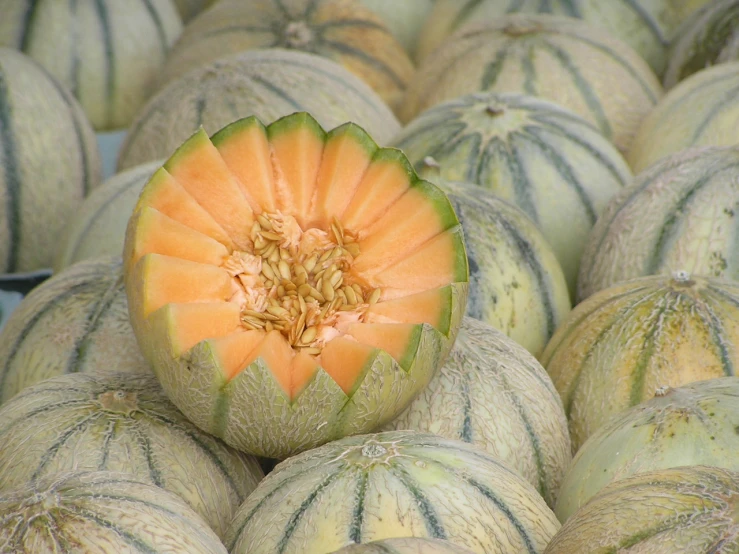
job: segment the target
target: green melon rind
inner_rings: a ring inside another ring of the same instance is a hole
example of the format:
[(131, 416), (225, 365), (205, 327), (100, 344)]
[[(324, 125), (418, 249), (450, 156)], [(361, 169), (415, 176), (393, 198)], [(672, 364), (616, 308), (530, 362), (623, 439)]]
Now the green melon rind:
[(564, 521), (604, 487), (615, 480), (647, 471), (683, 466), (706, 465), (739, 471), (739, 458), (732, 454), (739, 450), (739, 435), (735, 429), (739, 420), (739, 377), (724, 377), (701, 381), (676, 388), (667, 388), (664, 392), (640, 405), (624, 411), (594, 433), (578, 451), (562, 483), (555, 511), (560, 521)]
[[(167, 398), (153, 374), (101, 374), (72, 374), (50, 379), (23, 390), (0, 409), (0, 441), (5, 447), (0, 450), (0, 491), (8, 491), (60, 471), (83, 470), (119, 471), (134, 474), (138, 480), (159, 486), (180, 496), (222, 537), (236, 509), (264, 475), (256, 460), (227, 446), (199, 429), (186, 419)], [(101, 395), (125, 394), (118, 407), (104, 404)]]
[(674, 35), (668, 54), (668, 62), (663, 81), (665, 89), (669, 89), (692, 74), (715, 64), (739, 60), (739, 6), (735, 0), (718, 0), (704, 5), (683, 22)]
[[(67, 551), (110, 552), (146, 552), (152, 554), (177, 551), (192, 554), (226, 554), (226, 549), (212, 530), (181, 498), (156, 486), (138, 481), (128, 474), (103, 471), (79, 471), (58, 473), (0, 496), (0, 544), (18, 554), (37, 554), (41, 552)], [(21, 524), (31, 521), (33, 525)]]
[(377, 142), (386, 143), (400, 128), (400, 124), (387, 106), (369, 86), (340, 66), (319, 56), (296, 51), (270, 49), (247, 52), (224, 58), (172, 82), (152, 97), (141, 109), (129, 129), (118, 159), (118, 171), (154, 159), (167, 157), (202, 125), (210, 135), (236, 120), (253, 114), (262, 121), (272, 121), (297, 111), (307, 111), (327, 130), (351, 120), (365, 129)]
[[(410, 536), (451, 540), (454, 544), (481, 552), (501, 551), (534, 554), (541, 552), (559, 526), (554, 515), (534, 489), (506, 465), (469, 444), (431, 434), (408, 431), (394, 431), (345, 438), (295, 456), (277, 466), (262, 482), (242, 506), (231, 525), (225, 543), (233, 554), (291, 551), (302, 548), (306, 551), (333, 551), (352, 542), (362, 543), (392, 537)], [(314, 533), (318, 524), (326, 533)]]
[(596, 544), (603, 552), (654, 550), (674, 554), (692, 554), (731, 551), (735, 545), (735, 536), (738, 516), (736, 499), (739, 494), (739, 472), (708, 466), (690, 466), (651, 471), (618, 480), (605, 488), (566, 522), (547, 547), (546, 554), (567, 554), (591, 551)]

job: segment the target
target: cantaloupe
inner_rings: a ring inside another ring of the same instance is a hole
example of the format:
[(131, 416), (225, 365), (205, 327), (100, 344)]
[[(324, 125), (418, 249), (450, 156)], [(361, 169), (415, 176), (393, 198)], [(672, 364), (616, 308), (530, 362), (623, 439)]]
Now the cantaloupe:
[(361, 544), (351, 544), (335, 551), (335, 554), (471, 554), (473, 551), (447, 540), (412, 537), (400, 537), (394, 538), (382, 539)]
[(325, 128), (332, 128), (349, 121), (359, 125), (381, 144), (387, 143), (400, 129), (400, 125), (390, 109), (368, 85), (337, 63), (317, 55), (292, 50), (266, 49), (249, 51), (226, 57), (175, 80), (156, 94), (140, 111), (131, 126), (121, 149), (118, 164), (119, 171), (153, 160), (167, 157), (201, 125), (211, 134), (235, 120), (253, 115), (264, 121), (271, 121), (298, 111), (307, 111)]
[(283, 457), (342, 436), (370, 430), (396, 416), (429, 381), (451, 349), (467, 300), (468, 265), (461, 226), (446, 195), (431, 183), (418, 179), (401, 151), (378, 147), (362, 129), (350, 122), (326, 133), (310, 115), (300, 112), (265, 126), (255, 117), (235, 121), (211, 137), (202, 129), (187, 140), (146, 184), (130, 222), (125, 243), (125, 277), (131, 320), (138, 342), (173, 402), (197, 425), (238, 448), (267, 457)]
[(418, 40), (423, 23), (434, 4), (435, 0), (404, 0), (400, 3), (396, 0), (359, 0), (363, 5), (379, 16), (404, 47), (412, 59), (415, 54)]

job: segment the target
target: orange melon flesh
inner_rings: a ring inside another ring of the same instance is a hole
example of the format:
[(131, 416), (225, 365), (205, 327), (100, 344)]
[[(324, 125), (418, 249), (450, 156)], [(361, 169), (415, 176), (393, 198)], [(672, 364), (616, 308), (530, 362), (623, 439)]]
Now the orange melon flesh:
[(132, 241), (133, 249), (129, 263), (136, 263), (144, 254), (155, 253), (175, 257), (206, 264), (221, 265), (229, 253), (228, 249), (221, 243), (178, 222), (155, 209), (147, 206), (143, 208), (134, 215), (135, 220), (132, 225), (134, 232)]
[(336, 382), (347, 395), (351, 395), (360, 377), (372, 362), (377, 352), (374, 347), (343, 336), (339, 336), (326, 343), (320, 355), (320, 365)]
[(263, 342), (266, 336), (266, 332), (262, 330), (248, 330), (240, 329), (225, 336), (214, 338), (209, 341), (216, 356), (227, 380), (232, 379), (247, 367), (249, 360), (255, 359), (250, 357), (259, 344)]
[(466, 271), (466, 265), (463, 266), (465, 275), (462, 275), (461, 266), (456, 254), (464, 251), (462, 235), (459, 227), (455, 227), (436, 236), (414, 252), (388, 268), (375, 275), (369, 276), (365, 273), (363, 276), (372, 288), (382, 288), (381, 299), (386, 300), (441, 287), (453, 282), (462, 282), (467, 280)]
[(382, 323), (354, 323), (348, 327), (347, 334), (353, 337), (359, 342), (385, 351), (394, 358), (403, 369), (409, 370), (416, 356), (416, 352), (420, 342), (422, 326), (414, 324)]
[(228, 301), (233, 293), (231, 276), (224, 270), (218, 267), (158, 254), (148, 254), (140, 258), (135, 267), (137, 282), (143, 283), (143, 296), (140, 307), (145, 317), (167, 303), (218, 302)]
[(412, 176), (411, 171), (398, 150), (382, 150), (380, 157), (376, 156), (356, 190), (347, 208), (339, 219), (344, 228), (358, 233), (373, 223), (410, 188)]
[(270, 147), (267, 136), (266, 129), (260, 121), (254, 117), (249, 117), (233, 123), (212, 137), (211, 141), (220, 153), (226, 165), (237, 179), (242, 190), (250, 201), (252, 209), (256, 213), (266, 212), (273, 213), (278, 209), (274, 180), (274, 169), (271, 163)]
[(292, 376), (291, 371), (293, 359), (295, 355), (294, 351), (285, 338), (279, 331), (274, 330), (266, 333), (265, 337), (253, 350), (246, 359), (243, 366), (244, 368), (252, 363), (258, 358), (262, 358), (276, 380), (289, 398), (292, 387)]
[(440, 210), (437, 202), (433, 198), (429, 198), (429, 190), (433, 185), (428, 186), (423, 182), (419, 182), (399, 199), (373, 224), (366, 231), (367, 235), (365, 239), (359, 241), (360, 253), (354, 263), (354, 267), (357, 272), (370, 271), (376, 273), (389, 266), (409, 254), (456, 222), (456, 218), (445, 217), (449, 210)]
[(164, 165), (167, 170), (174, 178), (219, 224), (229, 235), (235, 244), (244, 249), (248, 248), (251, 242), (249, 237), (254, 215), (248, 200), (205, 131), (201, 128), (180, 147)]
[(370, 164), (373, 156), (377, 150), (377, 146), (362, 129), (354, 124), (349, 123), (330, 131), (327, 137), (322, 160), (318, 173), (315, 198), (310, 223), (314, 225), (327, 226), (345, 211)]
[(428, 290), (414, 294), (403, 296), (390, 300), (381, 301), (369, 307), (366, 313), (366, 322), (371, 323), (409, 323), (413, 324), (428, 323), (445, 335), (449, 333), (450, 310), (453, 292), (450, 285), (439, 288)]
[(207, 303), (190, 303), (184, 304), (170, 303), (164, 306), (159, 310), (167, 310), (168, 332), (174, 355), (179, 356), (187, 351), (203, 340), (222, 337), (241, 329), (240, 310), (236, 304), (228, 302), (209, 302)]
[(284, 213), (294, 216), (305, 230), (307, 216), (308, 216), (324, 149), (325, 135), (324, 131), (312, 117), (305, 113), (303, 117), (286, 118), (279, 120), (269, 127), (268, 134), (272, 148), (276, 179), (276, 186), (280, 208)]
[(292, 367), (290, 371), (291, 375), (291, 387), (289, 392), (291, 400), (298, 396), (308, 384), (315, 376), (320, 366), (314, 357), (299, 351), (294, 357)]
[(162, 167), (154, 173), (143, 190), (136, 208), (136, 212), (145, 206), (149, 206), (177, 221), (223, 244), (230, 249), (233, 249), (233, 242), (226, 232), (205, 209), (200, 206), (174, 178)]

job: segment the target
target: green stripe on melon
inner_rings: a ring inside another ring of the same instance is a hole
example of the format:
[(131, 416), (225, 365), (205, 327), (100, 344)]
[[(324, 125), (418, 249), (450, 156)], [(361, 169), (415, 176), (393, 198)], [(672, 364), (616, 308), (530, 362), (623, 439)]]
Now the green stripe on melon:
[(61, 471), (80, 470), (114, 471), (133, 474), (138, 480), (156, 485), (181, 497), (222, 537), (236, 509), (254, 489), (263, 475), (256, 459), (233, 449), (194, 426), (170, 403), (153, 374), (102, 373), (65, 375), (28, 387), (0, 408), (0, 442), (5, 446), (0, 452), (0, 491), (7, 491)]
[(85, 199), (77, 211), (74, 219), (69, 221), (59, 242), (53, 268), (56, 273), (79, 261), (98, 257), (119, 255), (122, 251), (127, 223), (132, 213), (144, 184), (162, 164), (162, 159), (140, 165), (116, 174), (105, 181)]
[(661, 386), (677, 387), (690, 382), (736, 374), (739, 363), (739, 283), (689, 276), (683, 272), (677, 272), (674, 277), (652, 276), (626, 281), (592, 295), (576, 307), (558, 329), (540, 358), (561, 396), (569, 422), (574, 452), (614, 414), (651, 398)]
[(636, 407), (623, 411), (591, 436), (577, 453), (561, 486), (555, 511), (560, 521), (564, 521), (599, 491), (613, 481), (638, 473), (681, 466), (706, 465), (739, 471), (739, 433), (736, 426), (739, 421), (739, 376), (709, 379), (675, 388), (667, 387), (659, 389), (655, 397)]
[(428, 155), (435, 161), (441, 178), (478, 184), (516, 204), (536, 222), (552, 246), (565, 273), (573, 298), (580, 257), (590, 230), (609, 199), (631, 181), (631, 171), (620, 153), (600, 132), (579, 116), (551, 102), (520, 94), (492, 93), (476, 93), (439, 104), (416, 117), (392, 141), (401, 149), (418, 170), (422, 171)]
[(739, 61), (715, 65), (695, 73), (670, 90), (641, 123), (627, 156), (627, 160), (635, 173), (641, 172), (661, 159), (686, 149), (699, 146), (730, 146), (739, 143)]
[(711, 65), (739, 60), (739, 4), (734, 0), (718, 0), (708, 3), (686, 20), (676, 32), (669, 51), (668, 63), (663, 82), (666, 89), (670, 89), (690, 75)]
[(131, 126), (119, 156), (118, 169), (122, 170), (151, 160), (169, 157), (174, 150), (202, 125), (208, 133), (214, 133), (231, 122), (253, 115), (264, 121), (271, 121), (298, 111), (308, 111), (325, 128), (332, 128), (348, 121), (358, 124), (382, 145), (400, 130), (399, 123), (386, 105), (368, 85), (337, 64), (319, 56), (296, 51), (269, 49), (246, 52), (222, 59), (178, 79), (161, 90), (144, 106)]
[(495, 458), (471, 445), (431, 434), (408, 431), (394, 431), (342, 439), (293, 457), (277, 466), (258, 486), (239, 510), (224, 540), (231, 554), (279, 552), (331, 552), (351, 542), (361, 543), (394, 537), (415, 537), (445, 539), (477, 552), (540, 553), (559, 526), (554, 515), (531, 485)]
[(731, 279), (739, 279), (739, 257), (737, 227), (739, 204), (739, 147), (720, 147), (692, 148), (667, 157), (636, 176), (634, 183), (611, 200), (593, 229), (582, 257), (578, 285), (578, 298), (582, 300), (594, 293), (622, 281), (648, 275), (668, 275), (677, 270), (684, 270), (694, 274)]
[(62, 2), (55, 0), (11, 0), (0, 3), (3, 16), (0, 26), (0, 44), (21, 50), (43, 66), (75, 95), (96, 130), (108, 130), (126, 127), (152, 90), (153, 80), (163, 64), (169, 49), (181, 32), (182, 24), (172, 0), (101, 0), (77, 2)]
[(103, 371), (150, 372), (139, 350), (129, 320), (120, 259), (104, 258), (79, 263), (54, 276), (37, 287), (26, 296), (10, 317), (0, 333), (0, 405), (26, 387), (48, 378), (67, 373)]
[(577, 113), (593, 124), (623, 152), (627, 151), (640, 122), (662, 96), (661, 85), (647, 64), (628, 46), (600, 30), (574, 18), (536, 14), (510, 14), (491, 21), (468, 26), (453, 36), (436, 50), (434, 56), (422, 64), (408, 90), (400, 116), (406, 122), (434, 105), (469, 93), (481, 91), (526, 93), (553, 101)]
[(30, 58), (11, 49), (0, 48), (0, 273), (13, 273), (51, 267), (55, 244), (62, 229), (87, 194), (100, 183), (101, 176), (101, 162), (94, 133), (80, 106), (67, 90)]
[(252, 49), (284, 48), (313, 53), (336, 62), (371, 86), (384, 101), (393, 108), (398, 107), (414, 69), (411, 61), (404, 49), (379, 16), (367, 8), (358, 0), (293, 0), (286, 4), (283, 0), (221, 0), (187, 25), (182, 35), (170, 53), (158, 79), (159, 87), (176, 79), (194, 69), (208, 64), (221, 57)]
[(550, 506), (554, 506), (558, 489), (572, 456), (567, 422), (560, 398), (548, 374), (530, 353), (485, 323), (466, 317), (448, 359), (430, 383), (402, 414), (387, 425), (383, 429), (409, 429), (432, 433), (476, 445), (515, 469), (534, 486)]
[(729, 554), (736, 552), (739, 515), (739, 472), (707, 466), (689, 466), (648, 472), (616, 481), (604, 489), (566, 522), (545, 550), (545, 554), (568, 554), (593, 551), (594, 545), (601, 552), (668, 552), (672, 554)]
[(0, 494), (0, 543), (6, 550), (15, 554), (37, 554), (48, 552), (122, 552), (153, 554), (179, 552), (191, 554), (226, 554), (226, 549), (202, 518), (179, 497), (156, 486), (138, 481), (129, 474), (101, 471), (79, 471), (58, 473), (23, 487)]

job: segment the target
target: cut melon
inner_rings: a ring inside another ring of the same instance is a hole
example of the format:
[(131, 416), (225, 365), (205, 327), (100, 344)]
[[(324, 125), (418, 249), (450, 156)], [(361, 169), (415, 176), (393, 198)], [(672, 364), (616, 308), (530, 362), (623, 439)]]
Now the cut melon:
[(447, 196), (433, 184), (419, 180), (401, 151), (380, 148), (357, 126), (349, 123), (328, 133), (307, 113), (295, 113), (265, 127), (255, 117), (237, 121), (210, 138), (201, 130), (183, 144), (144, 188), (128, 228), (124, 254), (131, 315), (139, 343), (173, 402), (196, 424), (238, 448), (263, 456), (282, 457), (345, 435), (369, 431), (398, 414), (435, 373), (452, 346), (466, 302), (469, 271), (461, 227)]

